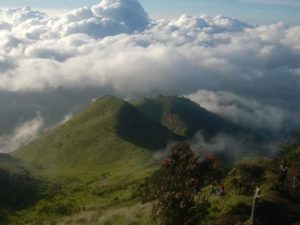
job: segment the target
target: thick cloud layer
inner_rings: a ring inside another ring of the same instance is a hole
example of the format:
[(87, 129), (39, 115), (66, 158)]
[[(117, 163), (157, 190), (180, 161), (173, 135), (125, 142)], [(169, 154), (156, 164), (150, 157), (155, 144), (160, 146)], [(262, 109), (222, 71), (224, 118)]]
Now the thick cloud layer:
[(104, 0), (99, 5), (74, 10), (61, 16), (51, 17), (28, 8), (8, 9), (0, 9), (0, 121), (2, 125), (0, 132), (4, 133), (11, 132), (19, 122), (33, 119), (37, 110), (42, 113), (46, 126), (58, 123), (66, 115), (88, 103), (91, 99), (106, 94), (114, 94), (126, 97), (152, 96), (159, 94), (187, 95), (209, 109), (233, 121), (255, 129), (263, 129), (273, 132), (279, 133), (292, 125), (295, 129), (299, 128), (296, 122), (300, 112), (298, 101), (300, 97), (300, 26), (290, 27), (281, 23), (270, 25), (253, 26), (238, 20), (221, 16), (211, 17), (206, 15), (194, 16), (185, 15), (171, 20), (150, 20), (143, 8), (137, 0)]

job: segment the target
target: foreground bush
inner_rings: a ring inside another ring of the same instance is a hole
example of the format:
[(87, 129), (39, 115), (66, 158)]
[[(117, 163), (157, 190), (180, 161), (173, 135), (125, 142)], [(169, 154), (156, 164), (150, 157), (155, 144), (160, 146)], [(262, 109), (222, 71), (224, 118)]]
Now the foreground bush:
[(205, 174), (213, 166), (207, 161), (200, 161), (198, 156), (190, 149), (190, 145), (186, 142), (176, 143), (172, 148), (171, 153), (163, 163), (162, 168), (162, 177), (158, 194), (158, 202), (154, 205), (153, 210), (154, 219), (158, 225), (189, 225), (198, 224), (204, 217), (207, 213), (207, 210), (209, 206), (208, 201), (200, 196), (201, 187), (203, 186)]

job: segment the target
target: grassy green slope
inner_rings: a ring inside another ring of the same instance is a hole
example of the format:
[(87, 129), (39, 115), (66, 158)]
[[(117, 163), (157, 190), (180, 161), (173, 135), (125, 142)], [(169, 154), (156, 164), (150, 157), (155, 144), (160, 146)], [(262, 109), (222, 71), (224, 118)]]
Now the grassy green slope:
[(135, 108), (123, 100), (110, 96), (106, 96), (93, 103), (86, 109), (74, 117), (69, 121), (63, 125), (49, 131), (44, 134), (36, 140), (17, 151), (13, 155), (26, 163), (34, 173), (47, 177), (58, 177), (62, 176), (67, 177), (73, 176), (77, 178), (80, 177), (86, 177), (97, 176), (106, 172), (115, 173), (123, 173), (127, 171), (137, 171), (141, 168), (149, 164), (149, 149), (156, 149), (163, 148), (172, 136), (168, 130), (159, 124), (146, 118)]
[(186, 137), (190, 137), (194, 135), (197, 131), (201, 130), (208, 137), (214, 135), (220, 131), (229, 131), (238, 130), (232, 124), (219, 117), (216, 115), (209, 112), (195, 103), (186, 98), (169, 96), (169, 97), (164, 96), (160, 96), (153, 99), (136, 100), (131, 103), (134, 105), (142, 112), (148, 117), (156, 121), (160, 122), (170, 130), (178, 135)]
[[(16, 162), (22, 161), (31, 173), (47, 181), (47, 187), (43, 191), (43, 199), (26, 209), (16, 211), (8, 216), (9, 224), (107, 224), (120, 224), (124, 225), (135, 224), (147, 225), (154, 224), (151, 215), (152, 202), (142, 204), (133, 195), (133, 191), (137, 183), (153, 173), (157, 168), (151, 157), (151, 151), (164, 147), (169, 140), (177, 137), (173, 132), (183, 137), (189, 137), (199, 130), (205, 130), (207, 137), (221, 130), (230, 130), (234, 127), (229, 123), (203, 109), (196, 104), (184, 98), (172, 97), (160, 97), (153, 99), (146, 99), (133, 102), (133, 106), (122, 100), (111, 96), (106, 96), (93, 103), (83, 111), (64, 124), (46, 132), (36, 140), (25, 146), (13, 154), (18, 160), (6, 155), (2, 165), (5, 170), (20, 172), (24, 169)], [(227, 193), (225, 197), (209, 196), (209, 200), (211, 204), (210, 213), (203, 224), (212, 224), (212, 220), (217, 224), (240, 224), (248, 219), (252, 196), (240, 194), (231, 184), (235, 174), (230, 174), (223, 180)], [(277, 169), (278, 161), (285, 159), (299, 169), (299, 148), (296, 144), (289, 154), (278, 158), (274, 164)], [(270, 181), (265, 180), (265, 187), (271, 186)], [(209, 193), (210, 187), (204, 188), (204, 193)], [(1, 154), (0, 156), (0, 170), (1, 168)]]
[[(95, 102), (64, 124), (48, 131), (32, 142), (12, 154), (16, 158), (24, 163), (31, 173), (45, 181), (47, 185), (43, 191), (44, 198), (34, 205), (24, 210), (17, 211), (9, 216), (9, 224), (18, 224), (21, 218), (23, 224), (30, 224), (34, 223), (45, 224), (55, 221), (70, 221), (81, 224), (82, 216), (92, 224), (91, 220), (85, 217), (94, 213), (103, 222), (97, 224), (105, 224), (105, 221), (115, 220), (114, 213), (121, 214), (131, 210), (133, 214), (131, 218), (123, 219), (123, 224), (138, 220), (143, 224), (144, 219), (139, 215), (135, 215), (135, 209), (141, 207), (132, 195), (132, 191), (137, 182), (148, 176), (156, 169), (156, 163), (152, 159), (151, 151), (165, 147), (168, 141), (175, 136), (166, 128), (158, 123), (147, 118), (137, 109), (123, 100), (110, 96), (105, 96)], [(142, 209), (149, 212), (150, 207)], [(120, 217), (117, 221), (121, 221)]]

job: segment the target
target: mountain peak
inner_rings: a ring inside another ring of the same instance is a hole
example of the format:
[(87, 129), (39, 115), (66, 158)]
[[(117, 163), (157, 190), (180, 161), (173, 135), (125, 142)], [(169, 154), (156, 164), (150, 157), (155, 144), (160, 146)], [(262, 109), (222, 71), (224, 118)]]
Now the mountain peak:
[(97, 173), (101, 167), (107, 167), (117, 164), (119, 169), (128, 166), (145, 165), (144, 160), (148, 160), (149, 150), (157, 150), (165, 147), (170, 139), (174, 137), (172, 133), (166, 128), (157, 122), (146, 117), (136, 108), (122, 99), (112, 96), (105, 96), (92, 103), (86, 108), (64, 124), (44, 134), (34, 141), (18, 150), (14, 155), (31, 165), (35, 164), (38, 169), (42, 171), (48, 171), (55, 174), (63, 174), (69, 171), (73, 174), (80, 173)]

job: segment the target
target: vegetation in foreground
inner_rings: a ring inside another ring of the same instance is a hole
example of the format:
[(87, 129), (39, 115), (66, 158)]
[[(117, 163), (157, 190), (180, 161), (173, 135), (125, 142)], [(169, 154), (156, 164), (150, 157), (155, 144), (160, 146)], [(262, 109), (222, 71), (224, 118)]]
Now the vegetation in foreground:
[[(180, 214), (181, 223), (210, 225), (239, 224), (247, 224), (250, 216), (253, 192), (256, 186), (263, 186), (262, 197), (258, 202), (257, 225), (291, 225), (299, 221), (299, 192), (292, 188), (292, 177), (299, 179), (300, 145), (296, 140), (288, 144), (280, 156), (273, 160), (256, 160), (229, 166), (220, 162), (215, 156), (198, 156), (183, 144), (174, 147), (161, 168), (152, 156), (156, 149), (164, 148), (169, 140), (181, 140), (196, 131), (188, 120), (193, 118), (174, 107), (178, 104), (186, 104), (184, 99), (158, 97), (157, 101), (161, 102), (164, 116), (157, 119), (151, 117), (152, 113), (145, 115), (142, 108), (137, 108), (120, 99), (110, 96), (105, 96), (63, 125), (48, 131), (36, 140), (20, 149), (11, 156), (0, 155), (0, 177), (1, 187), (0, 216), (2, 224), (117, 224), (131, 225), (136, 224), (147, 225), (159, 223), (164, 224), (177, 224), (168, 217)], [(278, 168), (282, 161), (286, 162), (289, 169), (288, 181), (282, 185), (278, 185)], [(270, 210), (277, 213), (271, 217)], [(195, 112), (199, 109), (192, 110), (194, 106), (187, 108)]]
[[(171, 224), (197, 224), (207, 225), (242, 224), (247, 225), (250, 217), (254, 190), (256, 186), (263, 186), (263, 191), (256, 207), (257, 211), (256, 225), (292, 225), (299, 221), (299, 211), (300, 191), (293, 184), (293, 170), (299, 170), (300, 147), (289, 148), (283, 151), (281, 155), (274, 160), (239, 164), (231, 168), (224, 166), (216, 158), (209, 156), (199, 159), (189, 148), (188, 143), (179, 143), (173, 147), (169, 156), (165, 159), (160, 168), (154, 168), (148, 171), (135, 181), (128, 183), (124, 180), (120, 181), (119, 186), (115, 183), (108, 187), (91, 184), (82, 185), (81, 189), (77, 186), (61, 186), (60, 190), (34, 204), (30, 207), (9, 215), (7, 224), (129, 224)], [(283, 187), (279, 187), (277, 170), (282, 161), (286, 162), (290, 170), (287, 180)], [(225, 185), (224, 193), (220, 193), (220, 184)], [(173, 220), (175, 215), (181, 215), (177, 220)], [(91, 185), (95, 185), (93, 190)]]
[[(149, 193), (147, 186), (159, 190), (156, 192), (149, 192), (154, 195), (150, 199), (158, 201), (153, 205), (153, 214), (156, 224), (173, 225), (181, 224), (192, 225), (209, 225), (213, 224), (218, 225), (230, 224), (257, 225), (292, 225), (300, 222), (300, 186), (299, 177), (300, 165), (299, 161), (300, 157), (300, 145), (290, 145), (285, 146), (280, 156), (272, 160), (238, 164), (231, 168), (227, 168), (221, 165), (217, 159), (211, 156), (208, 156), (200, 160), (190, 148), (187, 143), (177, 143), (173, 148), (170, 154), (162, 165), (160, 173), (163, 174), (159, 177), (155, 176), (151, 179), (147, 179), (140, 187), (140, 192), (141, 200), (146, 202), (149, 197)], [(255, 205), (253, 196), (256, 188), (263, 190), (256, 196), (257, 200)]]

